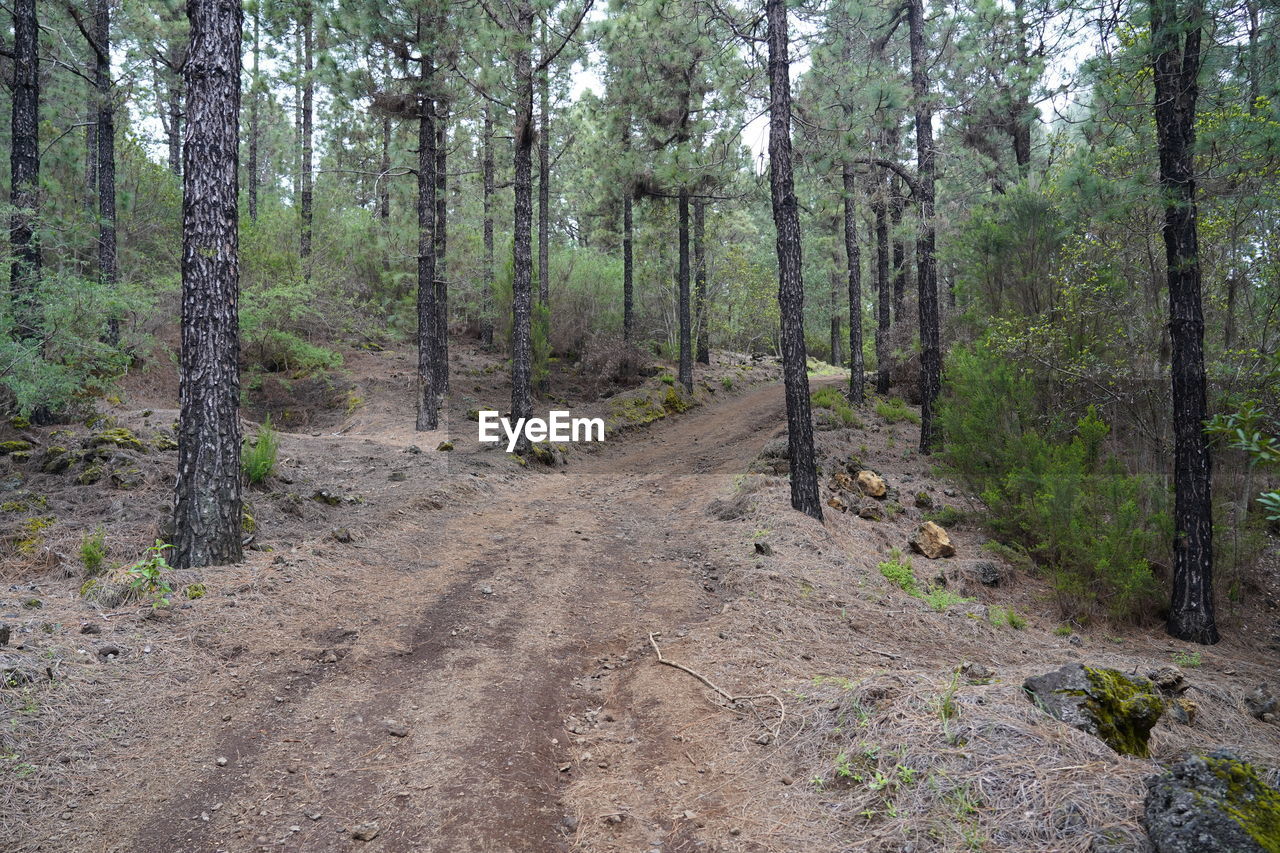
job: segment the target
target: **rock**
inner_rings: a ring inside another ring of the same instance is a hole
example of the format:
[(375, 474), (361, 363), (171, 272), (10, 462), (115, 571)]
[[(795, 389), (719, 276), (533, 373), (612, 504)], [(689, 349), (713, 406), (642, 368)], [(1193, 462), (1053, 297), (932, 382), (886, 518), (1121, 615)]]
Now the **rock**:
[(969, 565), (972, 573), (982, 585), (994, 587), (999, 585), (1004, 579), (1004, 574), (998, 564), (989, 560), (974, 560)]
[(454, 450), (454, 445), (452, 441), (446, 440), (441, 442), (437, 447), (437, 451), (446, 452)]
[(11, 629), (9, 625), (5, 624), (0, 624), (0, 648), (8, 644), (11, 636)]
[(918, 527), (909, 540), (911, 548), (930, 559), (936, 559), (954, 556), (955, 550), (945, 530), (939, 525), (931, 521), (926, 521)]
[(778, 438), (773, 439), (766, 443), (759, 453), (758, 458), (768, 460), (789, 460), (789, 442), (787, 436), (783, 436)]
[(1167, 664), (1148, 671), (1145, 675), (1163, 694), (1170, 696), (1181, 695), (1187, 688), (1184, 673), (1176, 666)]
[(388, 475), (388, 480), (392, 482), (403, 482), (407, 480), (407, 474), (403, 471), (393, 471)]
[(828, 485), (832, 491), (841, 492), (853, 492), (857, 486), (855, 481), (851, 475), (844, 471), (836, 471), (833, 475)]
[(840, 495), (835, 495), (828, 499), (827, 504), (830, 507), (842, 513), (848, 512), (849, 506), (845, 500)]
[(919, 491), (914, 497), (914, 504), (917, 508), (926, 509), (931, 509), (934, 504), (932, 497), (926, 491)]
[(120, 657), (122, 653), (119, 647), (112, 645), (104, 645), (95, 650), (98, 657), (105, 661), (113, 660)]
[(0, 655), (0, 689), (18, 687), (35, 683), (40, 677), (40, 673), (30, 659), (17, 655)]
[(389, 719), (385, 721), (384, 725), (387, 733), (394, 737), (401, 738), (407, 737), (410, 731), (407, 725), (398, 721)]
[(40, 467), (43, 472), (49, 474), (60, 474), (68, 470), (77, 459), (76, 455), (69, 453), (66, 447), (56, 446), (49, 446), (40, 458)]
[(143, 473), (136, 467), (114, 468), (110, 473), (109, 480), (114, 489), (129, 490), (142, 485), (144, 481)]
[(215, 762), (217, 766), (222, 767), (226, 766), (228, 763), (228, 759), (224, 756), (218, 756)]
[(856, 476), (856, 483), (864, 494), (873, 498), (882, 498), (886, 496), (887, 486), (885, 480), (879, 475), (869, 470), (860, 470)]
[(754, 545), (754, 551), (758, 554), (766, 556), (772, 556), (774, 552), (772, 548), (768, 543), (760, 542), (756, 542)]
[(96, 622), (89, 622), (81, 625), (80, 633), (86, 635), (95, 635), (101, 633), (101, 628)]
[(1244, 697), (1244, 702), (1252, 716), (1260, 720), (1269, 721), (1273, 718), (1277, 704), (1277, 700), (1271, 692), (1269, 685), (1265, 683), (1260, 683)]
[(1163, 713), (1165, 705), (1150, 681), (1140, 677), (1126, 675), (1114, 669), (1095, 668), (1073, 663), (1046, 674), (1027, 678), (1023, 686), (1029, 699), (1055, 718), (1102, 740), (1118, 753), (1148, 758), (1150, 731)]
[(1208, 851), (1229, 851), (1233, 853), (1258, 853), (1280, 850), (1280, 793), (1263, 781), (1256, 769), (1230, 752), (1218, 751), (1205, 755), (1193, 755), (1163, 773), (1146, 779), (1147, 792), (1142, 822), (1157, 853), (1204, 853)]
[(86, 442), (86, 446), (93, 448), (102, 447), (113, 447), (138, 451), (145, 451), (146, 449), (144, 445), (133, 432), (125, 428), (117, 427), (104, 430), (90, 437)]
[(1192, 700), (1180, 697), (1169, 700), (1168, 710), (1171, 717), (1176, 721), (1184, 725), (1193, 726), (1198, 709), (1197, 704)]
[(349, 543), (353, 541), (353, 537), (349, 529), (345, 527), (332, 528), (331, 537), (336, 541), (340, 543)]
[(19, 440), (0, 441), (0, 456), (9, 455), (16, 453), (30, 452), (32, 445), (29, 441)]
[(866, 520), (875, 521), (883, 521), (885, 517), (885, 512), (881, 505), (874, 501), (867, 501), (865, 499), (858, 509), (858, 516)]
[(332, 493), (325, 489), (316, 489), (312, 496), (312, 500), (331, 506), (338, 506), (341, 502), (341, 497)]
[(353, 828), (351, 834), (352, 838), (358, 841), (367, 842), (372, 840), (377, 837), (380, 831), (379, 824), (375, 821), (369, 821), (358, 825)]
[(994, 673), (987, 667), (980, 663), (969, 661), (965, 661), (957, 670), (964, 675), (969, 682), (975, 684), (987, 684), (994, 677)]

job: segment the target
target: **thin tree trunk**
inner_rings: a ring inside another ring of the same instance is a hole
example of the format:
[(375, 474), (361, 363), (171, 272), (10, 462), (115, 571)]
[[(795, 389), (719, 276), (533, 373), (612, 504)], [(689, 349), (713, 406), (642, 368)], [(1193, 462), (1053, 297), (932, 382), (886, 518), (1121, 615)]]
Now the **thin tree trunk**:
[(887, 205), (884, 194), (889, 179), (881, 177), (881, 186), (872, 204), (875, 222), (877, 306), (877, 324), (875, 342), (877, 363), (876, 386), (877, 394), (886, 394), (890, 388), (889, 373), (889, 342), (891, 297), (889, 268), (890, 264), (890, 253)]
[(388, 223), (390, 212), (390, 194), (389, 190), (390, 180), (389, 175), (390, 167), (390, 150), (392, 130), (390, 117), (384, 117), (382, 121), (381, 136), (381, 153), (379, 166), (380, 170), (378, 186), (378, 203), (379, 217), (384, 226)]
[[(532, 415), (532, 336), (531, 332), (532, 296), (532, 253), (531, 249), (532, 205), (532, 152), (535, 135), (533, 108), (533, 74), (531, 63), (533, 11), (526, 1), (518, 8), (515, 34), (519, 42), (514, 54), (516, 101), (513, 155), (514, 165), (512, 324), (512, 392), (511, 415), (512, 419), (527, 418)], [(521, 453), (528, 452), (529, 444), (522, 431), (516, 450)]]
[(634, 334), (633, 297), (633, 204), (631, 190), (626, 187), (623, 203), (623, 323), (624, 342), (631, 342)]
[(494, 317), (493, 292), (495, 284), (493, 200), (495, 190), (495, 174), (493, 144), (494, 127), (491, 107), (487, 101), (484, 105), (484, 124), (482, 161), (483, 181), (483, 218), (484, 276), (482, 299), (482, 342), (489, 348), (493, 343)]
[(693, 251), (695, 284), (696, 334), (696, 360), (703, 364), (710, 365), (709, 344), (709, 304), (707, 298), (707, 276), (705, 250), (705, 202), (699, 198), (693, 202)]
[[(539, 302), (547, 306), (549, 297), (549, 177), (550, 171), (549, 134), (549, 70), (544, 69), (540, 75), (538, 84), (539, 110), (538, 156), (539, 170), (538, 205), (538, 266)], [(547, 42), (546, 21), (542, 22), (541, 42), (545, 51)]]
[(863, 352), (862, 316), (861, 260), (856, 227), (856, 180), (853, 164), (845, 163), (842, 168), (842, 179), (844, 194), (843, 216), (844, 238), (848, 275), (850, 375), (849, 400), (856, 405), (865, 403), (865, 368)]
[(248, 165), (248, 210), (250, 221), (256, 223), (258, 214), (259, 173), (260, 115), (261, 78), (260, 73), (260, 5), (255, 3), (253, 15), (253, 59), (249, 117), (250, 123)]
[(784, 0), (765, 0), (768, 31), (768, 71), (770, 94), (769, 164), (772, 207), (777, 236), (782, 355), (787, 412), (792, 507), (822, 521), (814, 447), (804, 331), (804, 302), (800, 226), (793, 179), (790, 130), (791, 102), (789, 70), (787, 9)]
[[(95, 0), (94, 52), (96, 57), (94, 82), (97, 98), (96, 168), (99, 228), (98, 260), (99, 286), (108, 295), (114, 294), (118, 277), (114, 144), (114, 109), (111, 76), (110, 6), (108, 0)], [(108, 320), (106, 341), (113, 345), (120, 341), (120, 321), (113, 311)]]
[(421, 95), (419, 101), (418, 165), (417, 174), (417, 207), (419, 247), (417, 294), (417, 311), (418, 391), (416, 429), (420, 432), (438, 428), (438, 395), (436, 385), (438, 374), (433, 363), (437, 351), (435, 340), (438, 330), (436, 297), (435, 219), (436, 165), (434, 115), (434, 104), (428, 96)]
[(314, 100), (313, 11), (310, 0), (304, 0), (303, 17), (301, 22), (302, 30), (303, 69), (301, 127), (300, 213), (301, 217), (300, 254), (305, 281), (310, 281), (312, 274), (313, 190), (313, 142)]
[[(829, 274), (829, 279), (830, 359), (829, 363), (837, 367), (842, 365), (841, 349), (843, 345), (841, 323), (841, 259), (838, 239), (832, 243), (832, 267)], [(839, 225), (837, 220), (833, 225)]]
[[(903, 321), (903, 311), (907, 278), (906, 247), (900, 231), (904, 213), (905, 203), (901, 181), (895, 176), (890, 179), (891, 200), (889, 210), (892, 245), (892, 275), (893, 279), (892, 292), (893, 301), (892, 322), (896, 324)], [(896, 154), (896, 143), (894, 149)]]
[(180, 568), (238, 562), (242, 556), (242, 529), (238, 357), (238, 159), (242, 12), (239, 4), (208, 0), (188, 0), (187, 11), (191, 26), (190, 50), (184, 69), (189, 127), (183, 153), (183, 219), (181, 365), (178, 467), (174, 508), (173, 564)]
[(693, 384), (690, 297), (690, 251), (689, 228), (689, 204), (688, 189), (680, 188), (678, 200), (678, 303), (679, 341), (679, 381), (688, 393), (692, 393)]
[(1198, 77), (1201, 65), (1200, 45), (1203, 13), (1199, 0), (1191, 0), (1181, 9), (1178, 0), (1151, 0), (1152, 49), (1154, 54), (1155, 115), (1159, 153), (1159, 178), (1165, 201), (1163, 236), (1165, 241), (1169, 296), (1174, 444), (1175, 522), (1173, 593), (1167, 628), (1170, 635), (1188, 642), (1211, 644), (1220, 640), (1214, 614), (1212, 546), (1211, 459), (1203, 426), (1207, 412), (1203, 343), (1204, 333), (1198, 241), (1194, 152)]
[(10, 296), (18, 338), (28, 340), (35, 338), (36, 294), (41, 275), (42, 257), (35, 225), (39, 209), (39, 109), (40, 87), (38, 64), (39, 32), (35, 0), (15, 0), (13, 8), (14, 32), (14, 53), (11, 138), (11, 199), (10, 242), (13, 259), (10, 272)]
[(1031, 135), (1034, 113), (1024, 80), (1030, 79), (1031, 73), (1027, 42), (1027, 26), (1024, 6), (1025, 0), (1013, 0), (1015, 18), (1017, 69), (1015, 73), (1014, 94), (1011, 105), (1010, 126), (1010, 136), (1020, 179), (1025, 179), (1029, 173), (1031, 158)]
[(436, 213), (434, 236), (436, 263), (436, 302), (437, 332), (436, 341), (437, 351), (435, 362), (437, 373), (436, 388), (442, 402), (449, 389), (448, 334), (447, 235), (448, 188), (447, 175), (449, 101), (442, 95), (436, 102)]
[(920, 190), (918, 206), (922, 229), (917, 240), (918, 315), (921, 350), (920, 384), (921, 403), (920, 451), (925, 455), (932, 451), (935, 441), (934, 406), (940, 392), (941, 374), (940, 330), (935, 245), (934, 205), (935, 191), (935, 158), (924, 27), (923, 0), (908, 0), (910, 58), (917, 148), (917, 179)]
[(169, 164), (170, 170), (176, 176), (182, 176), (183, 161), (182, 126), (183, 121), (182, 104), (184, 93), (181, 79), (176, 71), (170, 70), (171, 81), (168, 87), (168, 102), (169, 116), (167, 129), (168, 141)]

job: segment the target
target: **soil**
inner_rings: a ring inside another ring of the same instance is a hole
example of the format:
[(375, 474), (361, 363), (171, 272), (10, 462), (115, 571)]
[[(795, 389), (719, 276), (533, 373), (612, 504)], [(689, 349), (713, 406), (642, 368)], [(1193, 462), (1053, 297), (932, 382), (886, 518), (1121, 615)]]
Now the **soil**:
[[(34, 682), (4, 690), (2, 849), (20, 851), (708, 851), (1138, 849), (1142, 779), (1185, 749), (1228, 744), (1270, 769), (1280, 766), (1277, 726), (1251, 718), (1238, 697), (1275, 674), (1276, 650), (1253, 638), (1274, 632), (1275, 616), (1261, 608), (1225, 615), (1228, 639), (1186, 670), (1201, 712), (1195, 727), (1161, 721), (1150, 760), (1127, 759), (1037, 711), (1020, 693), (1021, 678), (1077, 658), (1126, 670), (1149, 668), (1184, 650), (1154, 627), (1061, 630), (1043, 581), (1002, 563), (1002, 584), (964, 590), (970, 601), (941, 613), (891, 587), (875, 568), (925, 516), (908, 496), (922, 491), (961, 508), (972, 504), (913, 451), (913, 428), (860, 410), (861, 424), (819, 432), (825, 481), (854, 455), (895, 489), (886, 521), (828, 509), (824, 524), (789, 510), (785, 478), (770, 474), (768, 450), (786, 424), (776, 365), (718, 353), (687, 410), (616, 426), (602, 446), (568, 451), (555, 466), (527, 465), (477, 440), (466, 411), (483, 404), (501, 409), (502, 369), (494, 356), (457, 341), (448, 427), (430, 435), (412, 431), (412, 356), (399, 351), (348, 356), (349, 395), (341, 417), (299, 416), (297, 422), (329, 431), (283, 433), (281, 473), (248, 495), (257, 527), (244, 563), (180, 574), (170, 608), (134, 601), (110, 608), (81, 597), (76, 543), (94, 524), (105, 524), (113, 564), (136, 557), (164, 515), (171, 452), (136, 453), (144, 482), (130, 491), (81, 486), (14, 465), (15, 494), (42, 497), (56, 523), (5, 568), (15, 583), (0, 603), (0, 619), (15, 630), (8, 653), (34, 674)], [(137, 391), (109, 413), (145, 437), (173, 420), (172, 400)], [(963, 526), (950, 532), (961, 559), (979, 557), (982, 532)], [(974, 685), (954, 673), (963, 661), (981, 661), (994, 675)], [(668, 386), (657, 375), (621, 393), (660, 399)], [(619, 411), (613, 397), (572, 403), (576, 415)], [(1017, 630), (990, 618), (995, 607), (1015, 608), (1029, 623)], [(946, 562), (914, 558), (922, 581)], [(654, 649), (689, 670), (659, 664)]]

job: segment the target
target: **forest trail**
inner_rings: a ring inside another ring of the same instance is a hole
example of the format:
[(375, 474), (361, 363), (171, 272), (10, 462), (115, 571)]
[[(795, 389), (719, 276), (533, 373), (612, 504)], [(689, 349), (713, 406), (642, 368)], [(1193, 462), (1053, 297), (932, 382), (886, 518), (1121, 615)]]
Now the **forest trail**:
[[(676, 632), (720, 606), (716, 582), (725, 545), (705, 523), (706, 504), (723, 493), (785, 421), (781, 386), (770, 385), (631, 433), (558, 474), (520, 480), (449, 513), (411, 515), (362, 542), (367, 568), (346, 599), (347, 621), (398, 626), (392, 640), (377, 650), (360, 649), (365, 635), (337, 626), (324, 638), (341, 658), (276, 681), (243, 679), (242, 704), (276, 705), (267, 716), (240, 712), (223, 722), (229, 703), (214, 702), (186, 727), (216, 733), (224, 767), (209, 760), (154, 766), (155, 787), (170, 790), (147, 819), (135, 813), (112, 828), (110, 849), (140, 851), (276, 850), (557, 850), (578, 819), (560, 808), (558, 792), (574, 764), (564, 720), (605, 706), (602, 678), (613, 676), (610, 693), (620, 690), (636, 657), (649, 654), (648, 632)], [(624, 738), (654, 766), (686, 760), (668, 732), (647, 730), (636, 715), (618, 713)], [(364, 845), (352, 839), (354, 828), (376, 821), (377, 837)], [(671, 817), (650, 813), (639, 822), (658, 827)], [(240, 658), (241, 670), (255, 670), (255, 662)], [(662, 849), (686, 849), (674, 837)]]

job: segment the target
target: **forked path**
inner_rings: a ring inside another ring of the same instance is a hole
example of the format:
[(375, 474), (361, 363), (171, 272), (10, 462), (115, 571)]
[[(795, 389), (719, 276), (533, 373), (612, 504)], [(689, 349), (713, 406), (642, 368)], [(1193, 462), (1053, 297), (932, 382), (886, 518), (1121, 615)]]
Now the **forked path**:
[[(730, 553), (705, 512), (785, 421), (781, 386), (769, 386), (618, 438), (595, 455), (581, 455), (562, 472), (521, 479), (452, 512), (404, 516), (364, 542), (365, 554), (385, 555), (385, 564), (359, 578), (345, 603), (352, 624), (376, 624), (385, 642), (336, 626), (309, 635), (333, 646), (331, 659), (241, 683), (243, 704), (228, 721), (223, 701), (210, 701), (207, 718), (190, 723), (214, 732), (224, 767), (205, 759), (162, 769), (166, 791), (150, 814), (116, 823), (133, 829), (103, 847), (144, 853), (183, 850), (551, 851), (568, 847), (565, 827), (574, 825), (559, 799), (566, 769), (574, 759), (565, 718), (601, 704), (592, 680), (618, 668), (653, 665), (646, 646), (649, 631), (677, 632), (722, 606), (714, 579)], [(621, 713), (622, 740), (654, 762), (684, 760), (668, 734), (647, 730), (638, 717)], [(637, 816), (659, 827), (662, 816)], [(352, 838), (361, 825), (369, 841)], [(678, 838), (664, 850), (684, 849)], [(407, 566), (405, 554), (422, 555)]]

